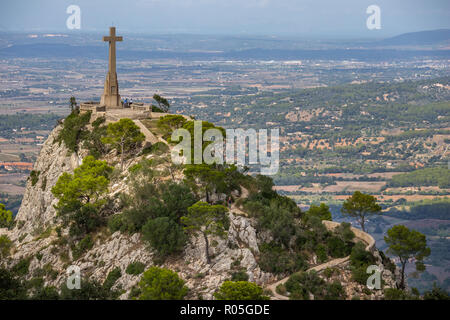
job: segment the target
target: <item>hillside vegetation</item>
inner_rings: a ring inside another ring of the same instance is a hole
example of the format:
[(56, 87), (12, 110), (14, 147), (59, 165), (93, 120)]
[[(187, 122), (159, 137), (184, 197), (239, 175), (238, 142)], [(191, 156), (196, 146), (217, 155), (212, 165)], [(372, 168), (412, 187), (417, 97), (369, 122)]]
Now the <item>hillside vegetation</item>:
[[(274, 191), (272, 178), (260, 175), (251, 176), (244, 170), (231, 165), (174, 165), (170, 160), (170, 141), (163, 140), (147, 148), (130, 134), (124, 137), (124, 148), (107, 138), (119, 134), (109, 128), (126, 121), (107, 124), (101, 118), (91, 119), (91, 113), (80, 114), (75, 110), (49, 137), (35, 166), (37, 174), (28, 183), (22, 206), (5, 239), (8, 247), (2, 260), (2, 275), (12, 287), (5, 295), (7, 299), (16, 297), (39, 299), (93, 299), (214, 298), (227, 298), (231, 290), (238, 290), (239, 296), (250, 294), (254, 299), (265, 298), (261, 294), (262, 286), (276, 279), (327, 261), (349, 255), (355, 246), (353, 233), (349, 224), (343, 224), (334, 230), (328, 230), (320, 220), (332, 217), (326, 205), (306, 213), (302, 212), (293, 200)], [(68, 290), (66, 284), (66, 268), (70, 265), (82, 266), (82, 291)], [(322, 294), (316, 298), (336, 297), (335, 288), (348, 286), (333, 279), (333, 284), (324, 286)], [(39, 215), (33, 212), (34, 203), (49, 201), (54, 204), (41, 207)], [(167, 134), (168, 127), (160, 125), (155, 128), (162, 136)], [(382, 292), (365, 292), (364, 296), (382, 297)], [(179, 124), (188, 129), (193, 126), (188, 120)], [(72, 162), (73, 157), (82, 158), (82, 163)], [(161, 295), (161, 290), (172, 292), (169, 296)], [(340, 289), (339, 297), (350, 298)], [(391, 279), (385, 286), (390, 287), (396, 281)], [(159, 282), (168, 288), (153, 286)], [(105, 145), (94, 143), (97, 141), (109, 142)], [(206, 127), (215, 127), (211, 122)], [(131, 121), (127, 126), (135, 126)]]

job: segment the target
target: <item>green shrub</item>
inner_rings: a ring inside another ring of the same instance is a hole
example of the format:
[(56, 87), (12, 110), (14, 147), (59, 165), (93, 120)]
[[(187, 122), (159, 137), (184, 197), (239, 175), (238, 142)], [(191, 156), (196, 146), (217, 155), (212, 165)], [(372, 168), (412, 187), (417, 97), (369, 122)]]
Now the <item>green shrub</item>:
[(281, 295), (286, 295), (287, 291), (285, 285), (283, 284), (279, 284), (276, 288), (276, 292)]
[(60, 297), (58, 290), (55, 287), (51, 286), (43, 286), (43, 285), (37, 288), (36, 288), (33, 294), (30, 298), (30, 299), (35, 300), (58, 300)]
[(268, 272), (277, 274), (288, 273), (292, 273), (297, 271), (307, 269), (307, 264), (305, 260), (301, 254), (294, 252), (289, 251), (276, 244), (272, 242), (270, 243), (265, 243), (260, 245), (260, 255), (259, 264), (262, 270)]
[(346, 298), (346, 294), (344, 289), (342, 285), (339, 281), (335, 281), (332, 283), (327, 285), (326, 292), (324, 298), (326, 300), (343, 300)]
[(182, 227), (168, 217), (159, 217), (155, 219), (149, 219), (142, 229), (142, 233), (144, 240), (148, 241), (151, 245), (157, 251), (160, 256), (164, 257), (183, 250), (187, 238)]
[(328, 278), (329, 278), (335, 274), (337, 270), (334, 268), (328, 268), (330, 267), (326, 268), (323, 272), (323, 273), (327, 279)]
[(240, 258), (234, 260), (231, 264), (231, 266), (230, 264), (231, 268), (235, 268), (240, 266), (241, 264), (242, 257), (238, 257)]
[(304, 229), (296, 230), (297, 236), (302, 236), (305, 240), (305, 246), (310, 250), (314, 249), (319, 244), (324, 244), (326, 240), (331, 234), (319, 218), (315, 216), (310, 216), (306, 221)]
[(370, 275), (366, 272), (367, 270), (367, 266), (363, 266), (365, 265), (361, 266), (357, 266), (359, 267), (353, 266), (352, 269), (352, 279), (358, 283), (363, 285), (367, 283), (367, 280)]
[(20, 244), (28, 235), (29, 234), (25, 233), (21, 235), (18, 240), (19, 240)]
[(232, 273), (231, 280), (232, 281), (248, 281), (249, 277), (246, 271), (247, 270), (242, 270)]
[(133, 262), (128, 265), (126, 271), (127, 274), (134, 275), (138, 275), (145, 271), (145, 264), (141, 262), (137, 261), (138, 262)]
[(1, 261), (10, 254), (10, 250), (13, 244), (12, 242), (7, 235), (1, 235), (0, 238), (0, 261)]
[(22, 300), (27, 298), (26, 292), (26, 288), (20, 280), (15, 276), (14, 272), (4, 268), (0, 268), (0, 300), (14, 300), (12, 299)]
[(83, 146), (85, 148), (89, 151), (89, 155), (93, 156), (97, 159), (106, 154), (108, 150), (107, 146), (102, 142), (102, 138), (106, 136), (107, 132), (107, 128), (104, 124), (106, 120), (105, 117), (100, 117), (92, 122), (92, 130), (86, 132), (84, 139)]
[(317, 256), (319, 262), (323, 262), (327, 261), (328, 258), (327, 253), (327, 248), (322, 244), (318, 244), (315, 249), (315, 253)]
[(72, 251), (73, 259), (76, 260), (84, 253), (92, 248), (94, 244), (91, 236), (89, 235), (87, 235), (76, 245), (72, 247)]
[(287, 248), (289, 246), (291, 238), (295, 235), (295, 229), (294, 214), (287, 210), (280, 207), (275, 206), (272, 201), (272, 206), (264, 211), (263, 215), (259, 217), (258, 222), (258, 228), (269, 230), (271, 231), (274, 241), (275, 241), (283, 245)]
[(182, 127), (186, 122), (187, 120), (183, 116), (179, 115), (169, 115), (162, 117), (158, 120), (157, 125), (158, 129), (162, 132), (163, 136), (165, 136), (169, 137), (172, 132), (177, 129)]
[(376, 261), (374, 257), (370, 252), (365, 250), (365, 244), (364, 244), (360, 242), (356, 244), (355, 245), (351, 252), (350, 259), (351, 265), (355, 266), (368, 265), (372, 264)]
[(113, 290), (109, 290), (104, 286), (95, 281), (91, 281), (88, 279), (81, 278), (81, 284), (80, 289), (74, 290), (68, 289), (68, 288), (65, 282), (62, 283), (60, 289), (61, 293), (60, 295), (60, 299), (65, 300), (102, 300), (115, 299), (119, 296), (120, 292)]
[(251, 217), (256, 217), (258, 222), (257, 229), (270, 231), (273, 237), (273, 241), (282, 245), (289, 249), (291, 238), (295, 235), (297, 223), (295, 219), (301, 216), (301, 211), (293, 200), (285, 196), (278, 195), (273, 189), (273, 180), (269, 177), (258, 175), (253, 178), (243, 177), (239, 177), (238, 183), (243, 184), (250, 189), (250, 194), (247, 201), (243, 202), (244, 211), (248, 212)]
[(119, 278), (122, 276), (121, 271), (119, 267), (117, 267), (108, 273), (108, 274), (103, 284), (104, 289), (108, 291), (112, 290), (111, 289)]
[(47, 177), (45, 177), (42, 179), (41, 186), (41, 190), (45, 191), (47, 183)]
[(122, 214), (115, 214), (111, 216), (110, 216), (107, 224), (109, 229), (111, 233), (113, 233), (120, 230), (121, 232), (123, 228), (126, 227), (122, 219)]
[(41, 233), (39, 235), (36, 239), (37, 240), (48, 238), (51, 234), (52, 233), (52, 229), (51, 227), (47, 227), (47, 229), (46, 229)]
[(35, 186), (37, 183), (39, 179), (40, 171), (38, 171), (32, 170), (30, 173), (30, 177), (32, 186)]
[(86, 133), (85, 126), (90, 122), (91, 112), (80, 113), (75, 109), (64, 121), (62, 126), (63, 126), (56, 140), (58, 143), (64, 142), (65, 146), (72, 152), (78, 152), (78, 143), (85, 137)]
[(445, 291), (441, 288), (436, 285), (436, 283), (433, 283), (433, 287), (432, 289), (425, 292), (423, 296), (423, 299), (426, 300), (450, 300), (450, 295)]
[(350, 256), (350, 265), (351, 267), (353, 280), (361, 284), (365, 285), (369, 276), (370, 276), (366, 271), (368, 266), (375, 263), (375, 257), (369, 252), (365, 250), (365, 245), (362, 243), (357, 243), (352, 249)]
[(140, 129), (131, 119), (127, 118), (122, 118), (116, 122), (109, 123), (106, 130), (106, 136), (101, 138), (101, 142), (107, 145), (116, 150), (117, 155), (120, 155), (120, 167), (123, 171), (123, 166), (126, 156), (130, 155), (131, 153), (135, 154), (145, 140), (145, 136), (140, 130)]
[(371, 295), (372, 293), (372, 292), (369, 288), (365, 287), (363, 287), (362, 292), (367, 295)]
[(146, 271), (145, 271), (139, 283), (139, 287), (141, 292), (139, 296), (139, 300), (182, 300), (186, 295), (189, 289), (184, 284), (185, 282), (180, 278), (176, 272), (167, 269), (155, 267), (152, 267)]
[[(244, 211), (248, 213), (250, 217), (258, 217), (264, 214), (265, 209), (266, 211), (266, 205), (265, 207), (262, 203), (255, 201), (245, 201), (243, 205), (244, 209)], [(239, 199), (242, 201), (244, 200)]]
[(157, 142), (151, 146), (151, 152), (152, 154), (161, 155), (166, 153), (169, 151), (169, 147), (163, 142)]
[(44, 283), (44, 279), (41, 277), (34, 277), (26, 283), (27, 287), (30, 288), (36, 288), (43, 287)]
[(22, 258), (19, 262), (12, 267), (11, 271), (15, 274), (19, 276), (24, 276), (28, 274), (30, 262), (31, 259), (29, 258)]
[(269, 300), (269, 297), (263, 295), (263, 289), (257, 285), (253, 283), (245, 281), (235, 281), (237, 282), (229, 281), (225, 281), (216, 293), (214, 293), (214, 297), (218, 300)]
[(57, 270), (53, 269), (51, 264), (49, 263), (47, 263), (47, 264), (43, 266), (43, 271), (46, 273), (44, 274), (50, 278), (50, 279), (55, 280), (59, 274)]
[(56, 207), (58, 214), (62, 216), (64, 223), (70, 223), (70, 235), (79, 237), (89, 233), (97, 229), (104, 221), (100, 211), (107, 207), (108, 201), (104, 197), (108, 190), (109, 176), (112, 171), (112, 167), (108, 166), (106, 162), (97, 160), (92, 156), (88, 156), (83, 159), (83, 163), (70, 174), (66, 172), (61, 175), (56, 183), (51, 190), (52, 194), (59, 200)]
[[(144, 166), (139, 166), (133, 174), (136, 178), (134, 183), (130, 186), (132, 190), (131, 195), (122, 195), (122, 202), (124, 209), (122, 216), (122, 222), (127, 225), (123, 229), (133, 232), (140, 232), (149, 219), (154, 219), (160, 217), (169, 217), (172, 222), (179, 223), (179, 217), (187, 215), (187, 208), (194, 204), (196, 200), (190, 189), (187, 185), (171, 182), (155, 184), (150, 181), (154, 176), (154, 171)], [(171, 221), (169, 226), (165, 227), (173, 228)], [(174, 228), (171, 230), (176, 233), (178, 231)], [(161, 219), (159, 223), (165, 224)], [(151, 237), (147, 238), (150, 242)]]
[(293, 300), (309, 300), (311, 293), (314, 297), (314, 299), (322, 300), (342, 300), (346, 298), (345, 290), (344, 289), (339, 281), (335, 281), (329, 284), (324, 281), (314, 270), (309, 272), (302, 272), (293, 274), (285, 284), (286, 290), (290, 293), (289, 297)]
[(328, 206), (326, 204), (322, 203), (321, 202), (320, 206), (312, 205), (310, 207), (306, 213), (305, 217), (307, 218), (311, 216), (315, 216), (321, 219), (322, 220), (327, 220), (331, 221), (332, 220), (332, 216)]
[(384, 291), (384, 299), (387, 300), (414, 300), (415, 298), (411, 295), (410, 295), (405, 291), (400, 289), (392, 288), (386, 288)]
[(92, 248), (94, 244), (91, 236), (89, 235), (88, 235), (82, 239), (79, 244), (79, 248), (83, 251), (86, 251)]
[(141, 293), (141, 291), (137, 285), (136, 285), (132, 287), (128, 296), (128, 299), (132, 299), (134, 300), (138, 298)]
[(290, 293), (290, 299), (295, 300), (310, 300), (310, 293), (318, 297), (322, 292), (325, 285), (325, 281), (319, 277), (315, 271), (309, 272), (302, 272), (293, 274), (285, 283), (286, 290)]
[(352, 247), (339, 238), (335, 236), (330, 237), (326, 240), (329, 255), (334, 258), (344, 257), (350, 254), (351, 250)]
[(152, 109), (152, 112), (160, 113), (164, 113), (164, 111), (158, 107), (154, 105), (151, 105)]
[(355, 238), (355, 234), (354, 233), (351, 229), (351, 224), (346, 222), (342, 222), (339, 226), (335, 228), (334, 232), (342, 241), (346, 242), (346, 243), (351, 241)]
[(387, 269), (393, 273), (395, 273), (396, 269), (396, 265), (395, 264), (390, 258), (385, 255), (383, 251), (379, 250), (380, 255), (382, 259), (382, 262), (383, 264), (386, 268)]
[(55, 230), (57, 234), (58, 237), (60, 238), (62, 235), (62, 230), (61, 226), (59, 226), (55, 228)]
[(145, 144), (144, 147), (143, 147), (140, 155), (142, 156), (143, 155), (147, 155), (152, 153), (152, 146), (150, 145)]

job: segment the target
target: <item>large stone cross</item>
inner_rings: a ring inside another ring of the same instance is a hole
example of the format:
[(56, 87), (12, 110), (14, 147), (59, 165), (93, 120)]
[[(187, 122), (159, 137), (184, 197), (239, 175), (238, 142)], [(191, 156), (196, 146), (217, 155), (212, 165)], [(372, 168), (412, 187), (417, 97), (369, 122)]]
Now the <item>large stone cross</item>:
[(103, 41), (109, 41), (109, 67), (105, 82), (104, 88), (104, 92), (101, 98), (101, 102), (100, 104), (110, 108), (116, 108), (121, 107), (120, 100), (116, 69), (116, 41), (121, 41), (124, 39), (120, 36), (116, 36), (115, 31), (115, 27), (110, 27), (110, 36), (103, 36)]

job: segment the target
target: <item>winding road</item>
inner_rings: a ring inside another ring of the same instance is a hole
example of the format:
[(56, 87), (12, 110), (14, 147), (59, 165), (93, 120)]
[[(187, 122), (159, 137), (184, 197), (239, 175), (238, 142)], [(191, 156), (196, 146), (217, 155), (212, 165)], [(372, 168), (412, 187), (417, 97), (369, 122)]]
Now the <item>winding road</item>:
[[(369, 234), (357, 228), (351, 227), (351, 229), (354, 233), (357, 240), (367, 243), (366, 250), (367, 251), (373, 252), (375, 245), (375, 241), (373, 237)], [(308, 269), (307, 272), (314, 270), (314, 271), (318, 272), (323, 270), (329, 268), (335, 267), (349, 261), (350, 256), (334, 259), (322, 264), (313, 267)], [(289, 279), (291, 275), (265, 287), (272, 292), (271, 300), (289, 300), (288, 296), (281, 295), (276, 292), (276, 287), (281, 284), (283, 284)], [(323, 224), (327, 227), (328, 230), (332, 230), (341, 224), (337, 222), (323, 220)]]

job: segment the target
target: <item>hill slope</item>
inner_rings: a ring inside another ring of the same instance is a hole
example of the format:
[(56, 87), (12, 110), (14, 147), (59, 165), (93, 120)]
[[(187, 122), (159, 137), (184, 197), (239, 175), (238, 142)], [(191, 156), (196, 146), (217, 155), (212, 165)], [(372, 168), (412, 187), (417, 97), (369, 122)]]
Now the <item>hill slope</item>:
[(439, 30), (422, 31), (418, 32), (414, 32), (402, 34), (397, 36), (382, 40), (379, 44), (388, 45), (402, 46), (407, 45), (434, 45), (444, 43), (450, 41), (450, 29), (437, 29)]
[[(325, 254), (325, 261), (320, 262), (316, 254), (305, 246), (300, 252), (289, 244), (286, 249), (278, 244), (273, 221), (265, 227), (260, 218), (250, 212), (250, 204), (263, 195), (259, 190), (252, 190), (232, 193), (236, 201), (227, 214), (229, 225), (225, 237), (211, 235), (209, 252), (211, 263), (205, 257), (205, 241), (200, 234), (190, 235), (182, 251), (163, 260), (139, 232), (114, 231), (101, 225), (81, 238), (73, 235), (73, 229), (64, 222), (64, 218), (55, 208), (58, 202), (51, 190), (63, 173), (73, 174), (90, 152), (80, 140), (77, 152), (71, 152), (64, 143), (58, 141), (64, 124), (55, 128), (46, 141), (34, 166), (34, 179), (29, 179), (24, 198), (16, 219), (15, 227), (11, 230), (0, 229), (0, 233), (5, 234), (13, 241), (14, 246), (10, 257), (2, 262), (2, 266), (16, 271), (20, 266), (24, 279), (30, 281), (38, 276), (46, 286), (63, 287), (67, 279), (66, 270), (71, 265), (80, 266), (82, 279), (104, 283), (119, 269), (119, 274), (110, 287), (119, 292), (121, 300), (129, 298), (140, 279), (140, 275), (126, 273), (130, 264), (140, 262), (147, 268), (157, 265), (176, 271), (190, 289), (187, 299), (213, 299), (213, 294), (224, 281), (236, 274), (245, 275), (250, 281), (264, 287), (293, 271), (325, 262), (330, 257)], [(115, 168), (109, 184), (105, 207), (102, 213), (107, 218), (123, 215), (126, 209), (121, 198), (126, 195), (135, 196), (130, 181), (137, 178), (131, 174), (145, 163), (151, 163), (153, 172), (161, 173), (148, 187), (170, 187), (169, 182), (182, 183), (184, 176), (179, 167), (167, 174), (163, 160), (170, 150), (145, 153), (142, 148), (126, 160), (122, 170), (118, 164), (119, 156), (112, 150), (100, 157)], [(383, 298), (382, 291), (364, 293), (362, 285), (357, 286), (348, 275), (341, 279), (348, 299), (356, 295), (373, 299)], [(272, 200), (289, 207), (289, 200), (269, 191)], [(284, 213), (289, 225), (297, 219), (280, 206), (277, 214)], [(387, 273), (386, 286), (396, 286), (395, 274)], [(304, 262), (302, 267), (289, 266), (291, 255)], [(326, 240), (335, 234), (314, 226), (320, 229)], [(376, 260), (381, 269), (385, 269), (379, 254), (375, 251)], [(222, 195), (213, 191), (211, 198), (219, 201)], [(347, 275), (350, 267), (346, 264), (340, 272)], [(249, 188), (256, 183), (251, 176), (242, 180), (251, 180)], [(294, 204), (291, 210), (300, 213)], [(283, 259), (287, 259), (288, 264), (282, 265)], [(305, 238), (307, 242), (316, 240)], [(285, 268), (280, 271), (275, 268)]]

